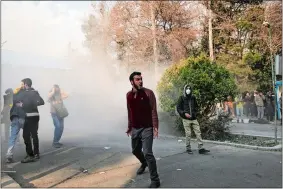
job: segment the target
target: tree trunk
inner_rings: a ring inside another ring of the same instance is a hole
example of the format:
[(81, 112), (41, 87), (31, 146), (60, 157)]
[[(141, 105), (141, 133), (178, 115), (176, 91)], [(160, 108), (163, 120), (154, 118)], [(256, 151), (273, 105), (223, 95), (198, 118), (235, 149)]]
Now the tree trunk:
[(157, 83), (158, 64), (158, 56), (157, 47), (156, 30), (155, 17), (154, 13), (154, 9), (153, 4), (155, 2), (150, 2), (151, 19), (152, 24), (152, 28), (153, 42), (153, 47), (154, 55), (153, 53), (154, 59), (154, 70), (155, 80)]
[(213, 45), (213, 41), (212, 26), (212, 15), (211, 4), (211, 0), (209, 0), (208, 5), (209, 18), (208, 23), (209, 21), (208, 25), (209, 24), (209, 48), (210, 57), (211, 61), (214, 61), (214, 54)]

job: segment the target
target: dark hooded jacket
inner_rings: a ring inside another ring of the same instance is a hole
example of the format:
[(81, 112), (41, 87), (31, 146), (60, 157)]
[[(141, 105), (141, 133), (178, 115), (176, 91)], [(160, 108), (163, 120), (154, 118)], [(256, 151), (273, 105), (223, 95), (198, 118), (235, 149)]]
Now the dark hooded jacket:
[[(186, 85), (185, 84), (183, 91), (183, 95), (179, 97), (177, 104), (177, 111), (179, 114), (183, 119), (192, 120), (196, 120), (198, 112), (198, 106), (196, 98), (192, 93), (192, 89), (190, 86)], [(187, 96), (186, 91), (189, 87), (191, 89), (191, 93), (188, 95)], [(186, 117), (185, 114), (186, 113), (190, 114), (191, 117), (189, 118)]]
[(46, 104), (39, 94), (38, 91), (34, 90), (33, 88), (29, 88), (24, 90), (20, 93), (19, 94), (15, 100), (15, 101), (19, 101), (23, 103), (23, 109), (25, 112), (27, 117), (29, 117), (31, 113), (32, 115), (30, 116), (39, 116), (38, 107), (39, 106)]
[(10, 120), (12, 121), (14, 117), (16, 117), (24, 119), (26, 116), (26, 114), (22, 107), (17, 107), (16, 104), (18, 102), (20, 102), (19, 97), (24, 90), (22, 89), (18, 89), (20, 90), (15, 90), (13, 97), (13, 105), (10, 112)]

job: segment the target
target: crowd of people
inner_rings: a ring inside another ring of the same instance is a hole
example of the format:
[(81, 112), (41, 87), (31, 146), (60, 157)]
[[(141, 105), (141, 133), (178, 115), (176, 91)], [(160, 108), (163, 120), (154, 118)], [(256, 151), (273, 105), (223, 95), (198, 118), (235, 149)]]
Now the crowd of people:
[[(38, 131), (40, 115), (37, 107), (46, 104), (40, 95), (32, 86), (32, 81), (30, 78), (26, 78), (21, 81), (21, 86), (14, 90), (10, 88), (5, 91), (4, 100), (4, 104), (3, 109), (1, 113), (1, 123), (3, 123), (5, 127), (5, 139), (8, 144), (8, 148), (6, 156), (6, 163), (13, 163), (13, 152), (18, 138), (19, 141), (19, 133), (22, 128), (23, 130), (23, 138), (26, 148), (26, 157), (20, 162), (25, 163), (33, 162), (40, 159), (39, 142)], [(63, 133), (64, 125), (64, 118), (69, 115), (63, 103), (63, 99), (65, 99), (69, 96), (64, 92), (63, 93), (58, 85), (54, 85), (50, 91), (48, 95), (48, 101), (51, 105), (51, 111), (50, 111), (53, 121), (55, 127), (54, 132), (53, 146), (56, 148), (60, 148), (63, 145), (59, 142)]]
[[(276, 104), (274, 92), (273, 94), (272, 91), (268, 91), (265, 95), (261, 92), (255, 91), (251, 92), (245, 92), (236, 96), (235, 98), (232, 98), (232, 96), (228, 96), (226, 101), (224, 103), (224, 111), (226, 112), (234, 118), (237, 118), (238, 121), (242, 121), (243, 118), (256, 118), (259, 120), (265, 120), (269, 122), (273, 122), (275, 117), (275, 102)], [(282, 108), (282, 93), (279, 99), (280, 104), (280, 108)]]

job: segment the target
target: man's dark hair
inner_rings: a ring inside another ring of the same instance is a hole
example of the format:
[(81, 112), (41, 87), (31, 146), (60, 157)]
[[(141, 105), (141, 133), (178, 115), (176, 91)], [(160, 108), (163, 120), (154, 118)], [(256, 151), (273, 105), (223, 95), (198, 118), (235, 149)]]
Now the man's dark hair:
[(134, 80), (134, 76), (138, 75), (139, 77), (141, 74), (141, 72), (134, 72), (129, 76), (129, 80), (132, 81)]
[(23, 79), (22, 78), (21, 82), (25, 83), (25, 81), (27, 78)]
[(26, 78), (25, 80), (24, 78), (24, 84), (25, 84), (29, 87), (33, 86), (32, 85), (32, 80), (30, 78)]

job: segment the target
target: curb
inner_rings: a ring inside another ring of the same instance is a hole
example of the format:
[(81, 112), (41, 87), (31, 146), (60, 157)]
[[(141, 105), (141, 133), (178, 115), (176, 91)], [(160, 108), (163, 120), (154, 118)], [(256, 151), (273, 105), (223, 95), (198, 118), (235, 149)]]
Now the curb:
[[(267, 151), (277, 151), (281, 152), (282, 150), (282, 145), (280, 144), (276, 146), (272, 147), (268, 147), (256, 146), (242, 144), (234, 143), (224, 142), (208, 140), (201, 140), (205, 143), (214, 144), (220, 145), (229, 146), (240, 148), (250, 149), (254, 150)], [(185, 140), (185, 137), (181, 137), (165, 135), (160, 135), (160, 138), (175, 139)], [(196, 141), (196, 139), (191, 139), (192, 141)]]
[[(23, 188), (20, 186), (21, 185), (17, 183), (9, 174), (5, 173), (1, 173), (1, 177), (3, 177), (1, 180), (1, 188), (7, 187), (8, 188)], [(12, 183), (5, 185), (7, 186), (2, 186), (3, 182), (4, 183), (6, 182), (10, 182)], [(5, 181), (3, 181), (5, 177), (9, 179)]]
[[(236, 135), (250, 136), (261, 137), (273, 138), (274, 140), (275, 136), (260, 135), (252, 134), (252, 135), (242, 132), (231, 132), (231, 134)], [(277, 139), (281, 140), (282, 138), (282, 136), (277, 136)]]

